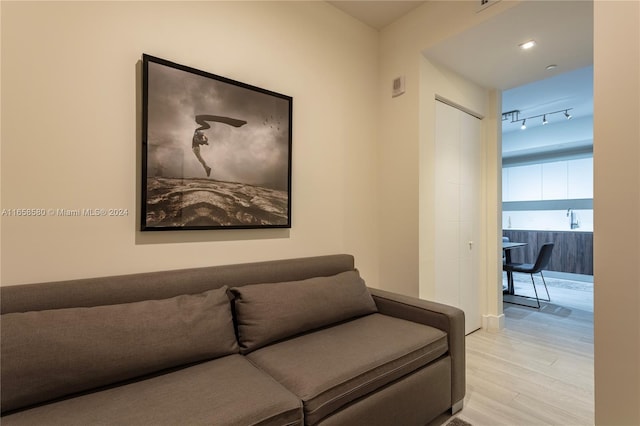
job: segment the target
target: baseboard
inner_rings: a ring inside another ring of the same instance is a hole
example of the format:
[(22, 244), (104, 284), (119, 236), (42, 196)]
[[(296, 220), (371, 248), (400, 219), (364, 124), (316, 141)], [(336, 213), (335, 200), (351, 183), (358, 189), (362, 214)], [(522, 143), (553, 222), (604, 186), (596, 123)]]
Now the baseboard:
[(482, 329), (489, 331), (499, 331), (505, 328), (505, 317), (503, 313), (499, 315), (482, 315)]

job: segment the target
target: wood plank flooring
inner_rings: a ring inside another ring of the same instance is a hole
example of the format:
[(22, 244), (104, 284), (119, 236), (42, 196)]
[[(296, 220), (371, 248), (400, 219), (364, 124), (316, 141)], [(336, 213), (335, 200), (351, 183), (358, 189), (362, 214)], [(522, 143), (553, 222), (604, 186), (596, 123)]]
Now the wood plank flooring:
[[(466, 336), (467, 391), (463, 410), (455, 416), (476, 426), (521, 426), (550, 425), (577, 426), (594, 424), (593, 345), (593, 292), (589, 291), (549, 287), (552, 302), (544, 304), (540, 310), (504, 303), (505, 329), (499, 332), (478, 331)], [(446, 424), (452, 417), (446, 416), (435, 424)]]

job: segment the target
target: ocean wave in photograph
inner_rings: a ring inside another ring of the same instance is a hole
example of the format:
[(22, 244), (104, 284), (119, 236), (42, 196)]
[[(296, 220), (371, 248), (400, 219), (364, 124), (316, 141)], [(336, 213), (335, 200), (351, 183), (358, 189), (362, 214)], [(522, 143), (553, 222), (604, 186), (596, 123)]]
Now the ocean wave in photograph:
[(222, 226), (286, 226), (288, 217), (288, 192), (284, 191), (241, 183), (220, 181), (201, 178), (180, 178), (148, 177), (147, 182), (147, 193), (146, 216), (147, 226), (159, 227)]

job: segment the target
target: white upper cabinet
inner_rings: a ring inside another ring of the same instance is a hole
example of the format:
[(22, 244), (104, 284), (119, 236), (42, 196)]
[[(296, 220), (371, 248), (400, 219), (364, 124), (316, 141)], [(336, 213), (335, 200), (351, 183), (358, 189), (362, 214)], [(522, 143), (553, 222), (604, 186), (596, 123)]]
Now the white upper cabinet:
[(541, 178), (542, 168), (541, 164), (513, 167), (508, 168), (509, 181), (507, 193), (508, 195), (508, 201), (517, 201), (542, 200), (542, 182)]
[(542, 200), (549, 200), (568, 199), (568, 180), (567, 171), (568, 169), (566, 161), (547, 163), (542, 164)]
[(559, 161), (539, 164), (508, 167), (503, 168), (503, 201), (528, 201), (574, 199), (588, 199), (593, 198), (593, 158), (588, 158), (580, 159)]
[(568, 161), (568, 198), (570, 199), (593, 198), (593, 158), (587, 158), (585, 159), (581, 159)]

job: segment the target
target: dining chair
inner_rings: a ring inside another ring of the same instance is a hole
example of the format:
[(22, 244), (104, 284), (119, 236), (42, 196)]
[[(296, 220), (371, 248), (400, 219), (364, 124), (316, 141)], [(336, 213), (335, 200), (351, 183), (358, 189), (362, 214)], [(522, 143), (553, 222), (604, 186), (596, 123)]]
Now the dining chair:
[[(542, 270), (548, 266), (554, 245), (554, 243), (544, 243), (541, 248), (534, 264), (516, 263), (503, 264), (503, 270), (509, 272), (517, 272), (530, 274), (535, 294), (535, 297), (523, 295), (513, 294), (516, 296), (534, 299), (536, 299), (538, 309), (541, 307), (540, 300), (546, 301), (550, 302), (550, 297), (544, 276)], [(547, 299), (541, 299), (539, 298), (533, 274), (537, 273), (539, 273), (542, 279), (547, 295)], [(531, 307), (530, 305), (526, 305), (506, 300), (504, 301), (508, 303)]]
[[(503, 236), (502, 238), (502, 242), (510, 242), (510, 238), (506, 236)], [(502, 255), (503, 265), (506, 261), (506, 259), (504, 251), (503, 252), (503, 257)]]

